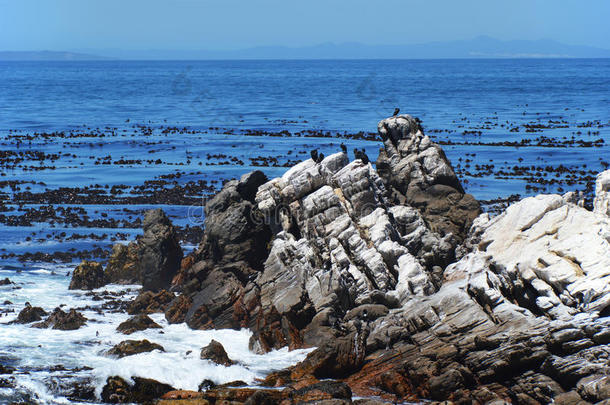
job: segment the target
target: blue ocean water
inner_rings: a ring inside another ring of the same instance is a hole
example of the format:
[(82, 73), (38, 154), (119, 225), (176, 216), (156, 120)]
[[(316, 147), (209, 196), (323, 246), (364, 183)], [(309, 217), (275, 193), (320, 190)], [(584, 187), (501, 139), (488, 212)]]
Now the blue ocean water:
[[(340, 142), (363, 149), (375, 161), (381, 141), (342, 135), (375, 132), (378, 121), (392, 114), (395, 107), (422, 119), (426, 133), (442, 145), (467, 190), (483, 201), (508, 196), (590, 189), (592, 177), (610, 162), (610, 60), (530, 59), (525, 60), (339, 61), (209, 61), (0, 62), (0, 274), (18, 283), (0, 287), (0, 301), (12, 301), (0, 307), (0, 363), (16, 367), (16, 389), (0, 388), (0, 402), (33, 398), (43, 403), (70, 403), (58, 387), (73, 375), (51, 369), (61, 361), (74, 368), (79, 362), (65, 360), (62, 347), (74, 353), (91, 352), (84, 365), (96, 368), (79, 377), (98, 379), (109, 371), (100, 348), (109, 347), (121, 338), (113, 331), (120, 317), (101, 321), (102, 342), (82, 332), (50, 334), (52, 346), (44, 347), (31, 328), (7, 324), (28, 300), (50, 312), (58, 304), (95, 305), (79, 292), (66, 292), (69, 272), (85, 251), (94, 257), (117, 241), (131, 241), (140, 231), (137, 220), (145, 209), (162, 207), (178, 227), (201, 226), (205, 194), (221, 187), (223, 181), (260, 168), (270, 177), (281, 175), (290, 164), (308, 158), (310, 149), (317, 149), (326, 154), (338, 151)], [(181, 344), (165, 343), (169, 358), (156, 354), (138, 359), (144, 370), (163, 359), (187, 366), (194, 360), (181, 354), (200, 337), (180, 329)], [(253, 359), (249, 367), (257, 373), (270, 370), (267, 359)], [(281, 352), (271, 359), (289, 364), (297, 358)], [(71, 251), (73, 257), (48, 256)], [(197, 241), (183, 242), (187, 252)], [(190, 381), (185, 387), (192, 388), (198, 381)], [(309, 138), (306, 131), (318, 134)]]

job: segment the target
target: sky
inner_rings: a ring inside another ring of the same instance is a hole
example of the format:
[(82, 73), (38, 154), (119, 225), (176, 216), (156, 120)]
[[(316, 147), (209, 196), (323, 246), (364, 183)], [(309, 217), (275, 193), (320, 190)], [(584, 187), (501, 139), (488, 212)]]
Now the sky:
[(138, 50), (158, 49), (171, 50), (223, 50), (265, 46), (283, 46), (298, 47), (330, 42), (338, 43), (353, 42), (375, 45), (401, 45), (438, 41), (468, 39), (484, 34), (501, 40), (524, 39), (552, 39), (568, 44), (610, 48), (610, 1), (606, 0), (443, 0), (307, 0), (298, 2), (287, 0), (0, 0), (0, 51), (41, 50), (65, 51), (107, 49)]

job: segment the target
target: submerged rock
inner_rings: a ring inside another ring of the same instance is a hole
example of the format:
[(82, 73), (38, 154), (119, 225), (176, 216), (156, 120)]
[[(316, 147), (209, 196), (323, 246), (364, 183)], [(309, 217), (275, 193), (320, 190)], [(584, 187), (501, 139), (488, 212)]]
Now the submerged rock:
[(140, 314), (134, 316), (123, 322), (117, 327), (117, 331), (127, 335), (139, 331), (149, 329), (158, 329), (162, 327), (155, 322), (151, 318), (144, 314)]
[(143, 340), (127, 340), (123, 341), (116, 345), (107, 352), (110, 355), (116, 356), (120, 358), (137, 354), (146, 352), (150, 352), (154, 350), (165, 351), (161, 345), (153, 343), (145, 339)]
[(218, 341), (212, 340), (206, 347), (202, 348), (200, 355), (201, 359), (209, 360), (217, 364), (225, 366), (230, 366), (236, 363), (229, 358), (223, 346)]
[(70, 290), (76, 289), (91, 290), (104, 286), (107, 282), (102, 265), (99, 263), (85, 260), (78, 265), (73, 272), (71, 281), (69, 287)]
[(64, 312), (61, 308), (57, 307), (48, 317), (46, 320), (32, 325), (32, 327), (39, 328), (49, 328), (61, 330), (74, 330), (78, 329), (86, 323), (87, 319), (79, 312), (74, 309), (70, 309), (69, 312)]
[(144, 290), (148, 290), (157, 291), (169, 287), (173, 278), (180, 267), (181, 262), (183, 255), (175, 230), (169, 219), (161, 209), (154, 209), (146, 212), (143, 224), (144, 233), (138, 240), (138, 245), (140, 276)]

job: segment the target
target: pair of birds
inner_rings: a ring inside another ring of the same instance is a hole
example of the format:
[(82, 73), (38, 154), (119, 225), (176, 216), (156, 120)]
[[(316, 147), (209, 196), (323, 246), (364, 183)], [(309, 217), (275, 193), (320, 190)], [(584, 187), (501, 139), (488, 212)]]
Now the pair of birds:
[[(368, 164), (370, 160), (366, 154), (364, 149), (360, 150), (354, 147), (354, 153), (355, 159), (361, 159), (364, 164)], [(312, 160), (316, 162), (316, 163), (320, 163), (324, 158), (324, 153), (318, 153), (318, 150), (312, 150), (310, 153)], [(340, 147), (341, 147), (343, 153), (347, 154), (347, 148), (345, 144), (341, 143)]]

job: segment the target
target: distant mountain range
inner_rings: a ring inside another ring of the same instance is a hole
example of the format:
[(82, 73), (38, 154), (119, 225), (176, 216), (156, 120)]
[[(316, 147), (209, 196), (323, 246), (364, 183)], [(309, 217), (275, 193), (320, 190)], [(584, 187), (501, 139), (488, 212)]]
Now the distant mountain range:
[(83, 53), (69, 52), (45, 51), (0, 51), (0, 61), (84, 61), (113, 59), (113, 58), (102, 56)]
[(0, 52), (0, 60), (99, 60), (110, 59), (133, 60), (224, 60), (253, 59), (439, 59), (462, 58), (610, 58), (610, 50), (586, 46), (567, 45), (551, 40), (518, 40), (504, 41), (485, 36), (481, 36), (468, 40), (442, 41), (409, 45), (368, 45), (357, 43), (345, 43), (341, 44), (327, 43), (313, 46), (292, 48), (275, 46), (259, 47), (236, 50), (122, 50), (115, 49), (97, 50), (87, 50), (82, 52)]

